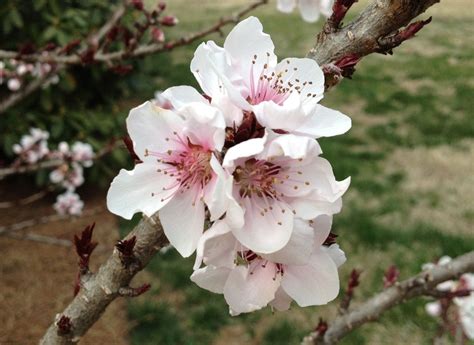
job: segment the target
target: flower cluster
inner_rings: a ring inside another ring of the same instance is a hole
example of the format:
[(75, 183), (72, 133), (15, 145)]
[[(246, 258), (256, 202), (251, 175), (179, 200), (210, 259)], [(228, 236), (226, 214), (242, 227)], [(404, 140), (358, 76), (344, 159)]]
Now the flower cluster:
[[(460, 323), (465, 336), (470, 339), (474, 339), (474, 274), (470, 273), (465, 273), (456, 281), (451, 280), (439, 284), (436, 288), (439, 292), (453, 293), (468, 292), (462, 297), (447, 298), (426, 304), (426, 312), (433, 317), (442, 317), (446, 323), (449, 319), (448, 313), (451, 306), (454, 310), (454, 317), (455, 323)], [(442, 256), (436, 264), (428, 263), (423, 265), (424, 270), (433, 268), (434, 266), (441, 265), (447, 265), (452, 259), (448, 256)]]
[(297, 5), (301, 15), (303, 19), (308, 22), (316, 22), (319, 18), (321, 14), (326, 17), (330, 16), (332, 12), (332, 7), (335, 0), (277, 0), (277, 9), (284, 13), (291, 13)]
[[(195, 270), (191, 278), (197, 285), (214, 292), (224, 294), (232, 315), (254, 311), (270, 305), (279, 310), (288, 309), (292, 300), (301, 306), (326, 304), (337, 296), (339, 289), (338, 267), (345, 261), (345, 256), (330, 234), (332, 216), (342, 210), (341, 198), (349, 186), (350, 178), (337, 182), (329, 162), (321, 157), (322, 151), (316, 139), (345, 133), (352, 125), (349, 117), (318, 104), (324, 93), (324, 75), (315, 61), (305, 58), (290, 58), (277, 62), (272, 41), (257, 18), (251, 16), (234, 27), (221, 47), (210, 41), (199, 46), (191, 63), (191, 69), (203, 91), (203, 95), (190, 86), (172, 87), (159, 94), (156, 100), (132, 109), (127, 119), (127, 128), (140, 162), (130, 171), (122, 170), (112, 183), (107, 198), (109, 211), (128, 219), (138, 212), (151, 216), (157, 212), (166, 235), (171, 243), (183, 257), (187, 257), (197, 250)], [(166, 109), (157, 105), (167, 104)], [(211, 224), (205, 232), (205, 224)]]
[(20, 143), (14, 144), (12, 148), (14, 153), (18, 155), (20, 160), (30, 164), (34, 164), (48, 155), (49, 151), (47, 141), (49, 137), (49, 133), (40, 129), (36, 128), (31, 128), (29, 134), (26, 134), (21, 137)]
[[(45, 63), (25, 63), (11, 58), (7, 63), (0, 61), (0, 85), (5, 83), (8, 89), (13, 92), (20, 90), (25, 80), (29, 78), (34, 79), (41, 78), (50, 73), (53, 68), (51, 64)], [(59, 78), (58, 75), (54, 75), (48, 82), (42, 86), (46, 87), (50, 84), (55, 84), (59, 82)]]
[(18, 156), (16, 163), (20, 163), (33, 164), (41, 161), (56, 160), (62, 161), (57, 167), (50, 172), (49, 177), (51, 183), (67, 190), (62, 194), (58, 195), (57, 200), (53, 207), (60, 215), (77, 215), (81, 214), (84, 204), (80, 197), (75, 193), (75, 189), (84, 183), (83, 167), (91, 167), (95, 156), (91, 145), (89, 144), (77, 141), (71, 147), (65, 142), (61, 142), (56, 150), (49, 151), (47, 139), (49, 138), (49, 132), (36, 128), (30, 128), (30, 134), (22, 136), (19, 144), (13, 145), (13, 150)]

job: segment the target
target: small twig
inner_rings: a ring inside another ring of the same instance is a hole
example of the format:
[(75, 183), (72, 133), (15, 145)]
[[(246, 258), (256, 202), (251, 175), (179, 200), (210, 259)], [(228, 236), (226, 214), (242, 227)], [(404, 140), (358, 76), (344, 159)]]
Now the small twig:
[(59, 239), (54, 237), (42, 235), (31, 233), (24, 234), (12, 233), (6, 233), (5, 236), (8, 237), (20, 240), (26, 240), (41, 243), (53, 245), (55, 245), (67, 247), (71, 247), (72, 246), (72, 242), (68, 240), (63, 239)]
[(143, 285), (137, 288), (128, 287), (124, 287), (119, 289), (119, 295), (125, 297), (136, 297), (141, 295), (146, 292), (151, 288), (151, 284), (143, 284)]
[(341, 302), (339, 311), (341, 315), (342, 314), (346, 313), (349, 307), (354, 294), (355, 289), (359, 286), (360, 282), (359, 277), (360, 279), (361, 271), (354, 269), (351, 272), (346, 291), (344, 296)]
[[(139, 46), (131, 52), (126, 49), (123, 49), (115, 52), (107, 53), (96, 52), (92, 59), (97, 62), (109, 62), (115, 60), (120, 60), (126, 58), (138, 57), (155, 53), (164, 52), (191, 43), (212, 33), (221, 32), (222, 27), (231, 24), (236, 23), (245, 15), (256, 8), (268, 2), (268, 0), (258, 0), (245, 7), (233, 15), (219, 19), (216, 23), (201, 31), (193, 33), (187, 36), (164, 44), (160, 43), (154, 43)], [(36, 54), (22, 55), (21, 59), (26, 62), (34, 62), (51, 63), (71, 65), (76, 65), (84, 63), (78, 54), (63, 56), (53, 53), (49, 54)], [(5, 59), (18, 57), (18, 53), (10, 51), (0, 50), (0, 59)]]
[(104, 211), (106, 206), (98, 206), (98, 207), (84, 211), (79, 217), (75, 216), (64, 216), (57, 214), (39, 217), (4, 226), (0, 226), (0, 236), (10, 234), (14, 232), (20, 231), (33, 226), (59, 221), (66, 220), (76, 219), (81, 217), (85, 217), (94, 215)]
[(388, 288), (377, 294), (351, 311), (343, 315), (337, 317), (330, 325), (324, 337), (319, 337), (315, 331), (305, 338), (302, 344), (306, 345), (313, 344), (334, 344), (355, 329), (368, 322), (376, 320), (385, 312), (398, 304), (417, 297), (434, 294), (437, 285), (448, 280), (455, 279), (465, 273), (474, 272), (474, 250), (452, 260), (449, 264), (437, 266), (429, 270), (424, 271), (415, 276), (398, 283), (393, 286)]

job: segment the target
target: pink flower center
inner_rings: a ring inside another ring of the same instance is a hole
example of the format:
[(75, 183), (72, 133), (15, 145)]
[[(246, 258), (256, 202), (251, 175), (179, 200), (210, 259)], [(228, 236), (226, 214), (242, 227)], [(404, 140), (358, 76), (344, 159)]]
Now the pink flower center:
[[(312, 81), (300, 81), (299, 79), (295, 78), (291, 80), (294, 74), (298, 71), (298, 67), (292, 66), (290, 60), (286, 60), (286, 64), (285, 68), (277, 72), (268, 65), (269, 52), (267, 55), (267, 63), (265, 63), (259, 77), (255, 81), (254, 72), (254, 66), (258, 58), (255, 54), (252, 62), (252, 66), (250, 70), (250, 77), (249, 94), (247, 100), (249, 103), (255, 105), (265, 101), (272, 101), (281, 106), (290, 96), (293, 92), (302, 93), (306, 86), (313, 85)], [(306, 97), (316, 97), (316, 94), (308, 93), (307, 92)]]
[[(168, 150), (164, 153), (147, 150), (145, 154), (157, 157), (158, 162), (166, 165), (166, 167), (161, 167), (156, 171), (160, 174), (166, 175), (174, 178), (174, 182), (169, 186), (163, 187), (163, 191), (174, 189), (178, 186), (177, 193), (178, 189), (182, 193), (188, 190), (193, 189), (196, 193), (196, 199), (202, 196), (203, 190), (212, 177), (212, 170), (210, 163), (212, 152), (200, 145), (193, 144), (189, 139), (183, 140), (175, 131), (174, 134), (178, 139), (173, 139), (165, 138), (166, 141), (173, 140), (179, 143), (178, 148)], [(173, 196), (176, 193), (172, 193), (168, 198)]]
[(247, 197), (252, 197), (269, 198), (278, 200), (285, 197), (284, 189), (290, 188), (296, 191), (301, 187), (310, 185), (310, 181), (304, 181), (302, 177), (302, 171), (292, 169), (288, 163), (295, 160), (281, 160), (274, 163), (264, 160), (258, 160), (253, 158), (248, 160), (242, 165), (237, 166), (233, 174), (235, 181), (239, 188), (239, 194), (242, 198)]

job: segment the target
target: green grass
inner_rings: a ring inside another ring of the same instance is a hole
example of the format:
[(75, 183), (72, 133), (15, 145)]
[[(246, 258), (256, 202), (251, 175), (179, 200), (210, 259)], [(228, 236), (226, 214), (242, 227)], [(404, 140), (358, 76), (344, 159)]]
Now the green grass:
[[(402, 278), (418, 272), (423, 263), (445, 254), (455, 256), (472, 249), (473, 237), (428, 221), (409, 222), (412, 208), (427, 200), (430, 209), (442, 207), (444, 198), (436, 189), (421, 193), (408, 193), (404, 187), (408, 180), (406, 166), (400, 166), (389, 172), (386, 167), (394, 151), (426, 147), (432, 150), (447, 144), (454, 150), (461, 149), (460, 143), (473, 138), (474, 131), (473, 110), (473, 46), (459, 46), (451, 41), (449, 35), (461, 35), (470, 22), (453, 18), (436, 19), (415, 38), (396, 51), (394, 56), (372, 56), (364, 59), (358, 68), (353, 80), (345, 80), (325, 97), (322, 104), (342, 110), (353, 118), (353, 128), (347, 135), (321, 140), (324, 156), (330, 160), (338, 180), (351, 175), (352, 184), (346, 196), (343, 212), (335, 217), (334, 230), (340, 235), (339, 242), (346, 251), (349, 260), (340, 271), (343, 286), (352, 267), (363, 269), (362, 284), (356, 292), (356, 302), (381, 289), (383, 272), (392, 263), (400, 268)], [(223, 297), (200, 289), (189, 280), (194, 258), (184, 259), (172, 250), (154, 258), (147, 268), (147, 275), (154, 287), (153, 291), (129, 303), (129, 316), (132, 322), (131, 344), (222, 344), (236, 337), (249, 344), (295, 344), (315, 326), (320, 316), (327, 319), (335, 313), (337, 301), (326, 307), (301, 309), (294, 305), (289, 312), (274, 314), (268, 309), (237, 317), (230, 317)], [(379, 320), (352, 333), (342, 344), (404, 344), (415, 338), (423, 344), (430, 344), (437, 322), (424, 312), (425, 300), (419, 299), (393, 309)], [(283, 16), (272, 9), (258, 10), (266, 31), (272, 34), (279, 56), (303, 56), (312, 42), (317, 26), (305, 24), (296, 16)], [(196, 45), (175, 50), (172, 54), (146, 58), (142, 61), (149, 70), (157, 75), (155, 85), (143, 87), (143, 94), (133, 95), (138, 99), (145, 95), (150, 96), (153, 90), (181, 84), (197, 85), (189, 69), (189, 63)], [(217, 13), (204, 6), (191, 16), (182, 15), (180, 31), (202, 27)], [(384, 217), (399, 213), (408, 225), (393, 222), (383, 222)], [(465, 211), (465, 222), (472, 222), (474, 211)], [(130, 229), (133, 223), (121, 222), (122, 232)], [(182, 2), (178, 2), (170, 7), (178, 12)], [(351, 104), (361, 104), (357, 109)]]

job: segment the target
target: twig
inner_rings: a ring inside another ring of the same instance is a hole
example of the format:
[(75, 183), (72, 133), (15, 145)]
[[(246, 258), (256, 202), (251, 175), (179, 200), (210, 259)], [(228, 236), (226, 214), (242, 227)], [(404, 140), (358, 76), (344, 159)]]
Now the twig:
[[(65, 68), (65, 67), (62, 63), (52, 64), (57, 66), (52, 69), (50, 73), (46, 74), (41, 77), (30, 82), (26, 87), (19, 91), (11, 93), (8, 97), (0, 102), (0, 114), (4, 113), (8, 109), (14, 106), (44, 85), (52, 81), (56, 74)], [(123, 15), (125, 11), (125, 5), (121, 3), (112, 14), (110, 19), (99, 29), (97, 33), (91, 34), (87, 40), (90, 43), (99, 42), (110, 29)], [(0, 59), (6, 59), (10, 58), (15, 59), (19, 58), (19, 52), (6, 52), (0, 50)], [(22, 54), (20, 60), (24, 60)], [(6, 53), (3, 57), (1, 52)], [(87, 46), (83, 51), (87, 50)], [(40, 56), (43, 54), (36, 54)], [(38, 60), (37, 62), (42, 62)]]
[[(115, 52), (107, 53), (96, 52), (92, 59), (97, 62), (109, 62), (126, 58), (138, 57), (146, 55), (168, 51), (177, 47), (189, 44), (212, 33), (220, 32), (223, 27), (229, 24), (236, 23), (245, 15), (256, 8), (268, 2), (268, 0), (258, 0), (245, 7), (241, 10), (230, 16), (221, 18), (216, 23), (201, 31), (193, 33), (185, 37), (165, 43), (156, 43), (141, 45), (132, 51), (125, 49), (120, 50)], [(75, 54), (73, 55), (62, 56), (55, 53), (49, 54), (36, 54), (22, 55), (21, 60), (28, 62), (34, 62), (51, 63), (71, 65), (77, 65), (83, 63), (82, 59)], [(0, 50), (0, 59), (5, 58), (16, 58), (19, 53), (10, 51)]]
[(417, 275), (394, 285), (377, 294), (367, 301), (353, 310), (336, 318), (329, 326), (323, 338), (320, 338), (317, 333), (312, 333), (304, 339), (302, 344), (306, 345), (313, 344), (334, 344), (355, 329), (368, 322), (376, 320), (386, 311), (401, 303), (413, 298), (425, 295), (431, 296), (437, 285), (443, 282), (454, 279), (465, 273), (474, 272), (474, 250), (454, 259), (446, 265), (435, 266), (434, 268), (424, 271)]
[[(44, 216), (23, 221), (9, 225), (4, 226), (0, 226), (0, 236), (9, 234), (31, 227), (42, 224), (59, 221), (66, 220), (74, 219), (79, 218), (76, 216), (64, 216), (57, 214), (52, 215)], [(82, 217), (91, 216), (105, 211), (105, 206), (98, 206), (98, 207), (84, 211), (79, 217)]]
[[(41, 341), (40, 344), (60, 344), (64, 345), (77, 343), (81, 338), (102, 314), (110, 303), (122, 294), (127, 295), (133, 294), (129, 287), (130, 282), (137, 273), (146, 266), (159, 249), (168, 244), (167, 240), (156, 216), (151, 218), (143, 218), (125, 240), (135, 237), (136, 241), (134, 248), (134, 255), (143, 265), (133, 265), (126, 267), (122, 264), (119, 251), (115, 250), (109, 258), (100, 268), (97, 273), (91, 275), (88, 279), (86, 288), (82, 288), (78, 294), (62, 313), (58, 314), (57, 320), (61, 317), (68, 317), (71, 326), (66, 334), (60, 331), (57, 321), (51, 324)], [(139, 290), (147, 288), (142, 286)], [(135, 293), (140, 292), (135, 289)]]
[[(353, 70), (356, 63), (363, 57), (372, 53), (390, 53), (392, 49), (411, 37), (430, 21), (428, 20), (410, 24), (411, 21), (440, 0), (374, 0), (365, 8), (355, 20), (344, 27), (339, 25), (350, 7), (355, 1), (351, 0), (337, 0), (334, 5), (333, 14), (326, 23), (323, 31), (318, 34), (315, 45), (306, 56), (313, 59), (322, 66), (326, 65), (333, 67), (338, 60), (345, 59), (350, 59), (355, 63), (350, 66)], [(333, 79), (336, 72), (333, 68), (327, 68), (329, 72), (328, 77)], [(344, 75), (339, 74), (335, 79), (339, 81)]]
[(54, 237), (42, 235), (31, 233), (24, 234), (12, 233), (6, 233), (5, 236), (8, 237), (20, 240), (25, 240), (42, 243), (67, 247), (71, 247), (72, 246), (72, 242), (68, 240), (63, 239), (59, 239)]
[(0, 202), (0, 209), (3, 209), (12, 207), (28, 205), (28, 204), (32, 203), (41, 199), (47, 195), (53, 190), (53, 186), (50, 186), (45, 189), (28, 196), (17, 200)]

